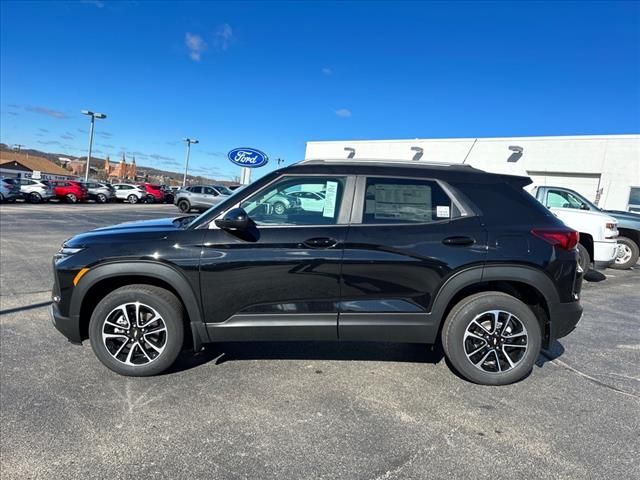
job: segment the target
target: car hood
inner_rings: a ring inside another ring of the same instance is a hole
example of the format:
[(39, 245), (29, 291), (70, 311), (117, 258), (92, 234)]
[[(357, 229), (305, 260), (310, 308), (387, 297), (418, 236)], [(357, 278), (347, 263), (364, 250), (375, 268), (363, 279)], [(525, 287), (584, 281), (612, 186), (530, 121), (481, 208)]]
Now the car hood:
[(549, 209), (553, 212), (565, 212), (568, 214), (576, 215), (580, 215), (586, 217), (598, 217), (602, 219), (606, 219), (609, 221), (614, 222), (615, 220), (612, 216), (605, 212), (601, 211), (592, 211), (570, 208), (552, 207)]
[(104, 242), (113, 236), (120, 235), (168, 233), (174, 231), (179, 230), (186, 224), (196, 216), (194, 215), (139, 221), (128, 222), (100, 228), (77, 235), (65, 242), (66, 246), (83, 246), (90, 243), (97, 242)]
[(614, 217), (621, 222), (629, 224), (634, 224), (635, 228), (640, 228), (640, 214), (622, 211), (610, 210), (605, 210), (602, 212)]

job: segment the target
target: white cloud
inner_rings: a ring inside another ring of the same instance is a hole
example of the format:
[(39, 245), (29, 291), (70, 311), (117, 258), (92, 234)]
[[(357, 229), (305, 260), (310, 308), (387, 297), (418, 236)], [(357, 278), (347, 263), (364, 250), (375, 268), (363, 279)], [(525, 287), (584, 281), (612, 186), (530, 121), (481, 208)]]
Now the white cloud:
[(28, 106), (24, 109), (30, 112), (46, 115), (58, 119), (65, 119), (70, 117), (67, 114), (50, 108), (38, 106)]
[(189, 50), (189, 54), (190, 58), (194, 61), (200, 61), (203, 52), (207, 49), (207, 45), (203, 38), (199, 35), (187, 32), (185, 36), (185, 44)]
[(348, 118), (352, 116), (352, 112), (349, 109), (343, 108), (336, 110), (335, 113), (338, 117), (344, 118)]
[(227, 50), (233, 38), (233, 28), (228, 24), (226, 23), (219, 26), (215, 34), (215, 43), (216, 47), (222, 50)]
[(333, 74), (333, 70), (329, 67), (325, 67), (321, 70), (323, 74), (329, 76)]

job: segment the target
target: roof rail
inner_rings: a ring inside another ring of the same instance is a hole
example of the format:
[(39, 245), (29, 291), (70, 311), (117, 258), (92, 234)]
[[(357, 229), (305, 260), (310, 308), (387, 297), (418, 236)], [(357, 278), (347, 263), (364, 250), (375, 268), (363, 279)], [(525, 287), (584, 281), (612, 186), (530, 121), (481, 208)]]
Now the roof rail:
[(425, 161), (419, 160), (397, 159), (385, 159), (363, 158), (320, 158), (316, 159), (305, 159), (297, 164), (312, 164), (337, 163), (349, 164), (360, 163), (400, 164), (419, 166), (447, 166), (473, 168), (471, 165), (467, 164), (447, 162)]

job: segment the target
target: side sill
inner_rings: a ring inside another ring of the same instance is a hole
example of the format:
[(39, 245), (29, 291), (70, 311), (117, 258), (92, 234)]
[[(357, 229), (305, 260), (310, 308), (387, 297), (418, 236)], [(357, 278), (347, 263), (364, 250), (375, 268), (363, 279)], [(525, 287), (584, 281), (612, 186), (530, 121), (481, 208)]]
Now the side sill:
[(439, 327), (439, 320), (427, 313), (341, 313), (339, 317), (339, 336), (341, 341), (364, 341), (410, 343), (424, 343), (431, 344), (436, 341)]

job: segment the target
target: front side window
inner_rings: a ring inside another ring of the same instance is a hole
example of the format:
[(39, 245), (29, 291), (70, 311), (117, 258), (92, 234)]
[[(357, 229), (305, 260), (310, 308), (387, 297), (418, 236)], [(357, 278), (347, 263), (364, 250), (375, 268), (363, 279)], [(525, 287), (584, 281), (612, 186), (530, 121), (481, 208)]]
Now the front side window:
[(203, 187), (204, 189), (204, 193), (208, 195), (217, 196), (218, 196), (218, 192), (213, 189), (214, 188), (208, 187)]
[(549, 190), (547, 194), (547, 207), (550, 208), (556, 207), (557, 208), (566, 208), (581, 209), (583, 204), (581, 200), (574, 195), (568, 192), (559, 190)]
[(460, 212), (452, 203), (451, 199), (437, 182), (429, 180), (414, 179), (368, 178), (366, 184), (364, 208), (362, 223), (367, 224), (420, 223), (429, 223), (448, 220), (460, 216)]
[[(259, 225), (329, 225), (336, 224), (346, 181), (345, 177), (317, 177), (283, 177), (243, 202), (239, 205), (244, 209), (255, 223)], [(304, 203), (301, 197), (302, 192), (325, 192), (325, 196), (322, 201), (315, 201), (313, 205)]]

